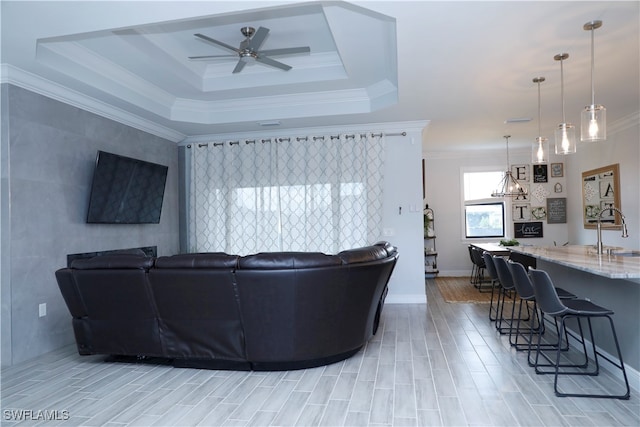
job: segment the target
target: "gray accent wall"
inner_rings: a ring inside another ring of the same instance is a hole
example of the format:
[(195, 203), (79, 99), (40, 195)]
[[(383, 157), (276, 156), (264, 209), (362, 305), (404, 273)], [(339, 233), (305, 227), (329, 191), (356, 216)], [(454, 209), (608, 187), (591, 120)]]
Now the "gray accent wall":
[[(3, 366), (11, 365), (74, 343), (70, 315), (58, 289), (54, 274), (57, 269), (65, 266), (67, 254), (157, 245), (159, 255), (177, 254), (179, 247), (178, 150), (175, 143), (86, 111), (8, 84), (2, 84), (2, 121), (0, 170), (2, 181), (0, 200), (2, 245), (0, 249), (2, 313), (1, 357)], [(169, 166), (164, 202), (160, 224), (131, 225), (89, 224), (85, 222), (92, 177), (98, 149)], [(39, 306), (42, 302), (47, 304), (47, 315), (39, 318)]]

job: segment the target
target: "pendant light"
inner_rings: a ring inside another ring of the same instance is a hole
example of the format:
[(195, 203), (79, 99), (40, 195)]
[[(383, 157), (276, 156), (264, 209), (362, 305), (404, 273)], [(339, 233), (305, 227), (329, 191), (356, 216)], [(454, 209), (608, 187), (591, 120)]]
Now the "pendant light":
[(559, 124), (555, 131), (555, 153), (561, 155), (575, 153), (576, 151), (575, 128), (573, 124), (567, 123), (565, 118), (564, 95), (563, 63), (563, 61), (569, 57), (569, 53), (562, 53), (554, 56), (555, 61), (560, 61), (561, 69), (561, 89), (562, 111), (562, 118), (563, 122)]
[(526, 195), (527, 193), (524, 187), (514, 178), (510, 169), (508, 142), (510, 135), (505, 135), (507, 156), (507, 167), (504, 176), (499, 185), (498, 189), (492, 192), (491, 196), (503, 198), (504, 197), (517, 197)]
[(532, 146), (532, 164), (544, 164), (548, 163), (548, 138), (542, 136), (541, 129), (541, 106), (540, 83), (545, 82), (545, 77), (537, 77), (533, 79), (533, 83), (537, 83), (538, 87), (538, 136)]
[(581, 142), (598, 141), (602, 141), (606, 140), (606, 107), (595, 104), (594, 75), (594, 30), (602, 26), (602, 21), (596, 20), (584, 24), (583, 29), (587, 31), (591, 31), (591, 104), (585, 107), (581, 114)]

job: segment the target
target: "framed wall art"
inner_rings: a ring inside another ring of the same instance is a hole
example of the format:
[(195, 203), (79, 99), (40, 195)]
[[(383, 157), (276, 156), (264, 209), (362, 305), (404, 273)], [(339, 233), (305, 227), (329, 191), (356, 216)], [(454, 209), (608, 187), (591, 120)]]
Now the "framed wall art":
[(583, 220), (584, 228), (595, 228), (599, 217), (602, 225), (610, 229), (621, 229), (621, 219), (611, 207), (615, 207), (620, 208), (620, 203), (619, 164), (615, 164), (583, 172), (582, 177), (583, 213)]
[(535, 164), (537, 165), (533, 165), (533, 182), (536, 183), (544, 183), (548, 182), (548, 169), (546, 164)]
[(563, 163), (551, 163), (550, 168), (551, 169), (550, 174), (551, 177), (563, 177), (564, 173)]
[(530, 178), (529, 177), (529, 169), (530, 165), (528, 164), (518, 164), (516, 165), (512, 165), (511, 167), (511, 171), (514, 178), (518, 181), (520, 181), (529, 182)]
[(523, 222), (521, 223), (514, 223), (514, 234), (515, 238), (543, 238), (543, 222)]
[(567, 222), (567, 207), (566, 198), (549, 198), (546, 200), (547, 204), (547, 224), (558, 224)]

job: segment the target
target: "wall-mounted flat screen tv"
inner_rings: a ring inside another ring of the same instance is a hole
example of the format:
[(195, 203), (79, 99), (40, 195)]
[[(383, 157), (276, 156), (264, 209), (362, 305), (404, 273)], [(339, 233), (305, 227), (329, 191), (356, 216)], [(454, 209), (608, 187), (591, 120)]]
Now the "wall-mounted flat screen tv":
[(157, 224), (160, 220), (168, 167), (153, 163), (110, 153), (98, 151), (97, 159), (93, 177), (87, 219), (87, 223), (118, 224)]

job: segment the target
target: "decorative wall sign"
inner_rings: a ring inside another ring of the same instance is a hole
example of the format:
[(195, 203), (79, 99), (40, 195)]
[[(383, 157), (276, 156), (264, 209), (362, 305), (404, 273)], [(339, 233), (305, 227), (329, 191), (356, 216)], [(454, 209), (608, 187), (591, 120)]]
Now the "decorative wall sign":
[(551, 171), (550, 176), (555, 178), (556, 177), (563, 177), (563, 163), (551, 163)]
[(539, 184), (538, 183), (531, 193), (534, 198), (539, 202), (542, 203), (545, 199), (550, 193), (549, 192), (543, 185)]
[(552, 224), (567, 223), (566, 212), (566, 198), (547, 198), (547, 223)]
[(524, 192), (515, 197), (513, 197), (513, 201), (522, 203), (523, 202), (528, 202), (530, 198), (530, 189), (528, 184), (523, 184), (521, 181), (521, 186), (524, 191)]
[(533, 166), (533, 182), (536, 183), (544, 183), (548, 182), (547, 168), (547, 164), (538, 164)]
[(547, 214), (546, 208), (542, 206), (538, 207), (532, 207), (531, 210), (531, 215), (532, 219), (538, 220), (542, 220), (546, 218)]
[(514, 222), (529, 221), (531, 220), (531, 208), (530, 204), (520, 204), (514, 203), (512, 206), (512, 219)]
[(558, 182), (554, 185), (554, 192), (557, 193), (561, 193), (563, 190), (562, 184)]
[(583, 222), (584, 228), (596, 228), (596, 224), (602, 211), (606, 211), (601, 215), (601, 222), (606, 225), (611, 229), (621, 229), (621, 220), (619, 215), (609, 208), (614, 206), (620, 209), (619, 176), (619, 164), (611, 165), (588, 171), (582, 173), (583, 216)]
[(518, 181), (522, 181), (529, 182), (529, 164), (520, 164), (518, 165), (512, 165), (511, 168), (512, 174), (514, 178)]
[(522, 223), (514, 223), (514, 234), (515, 238), (539, 238), (543, 237), (543, 222), (524, 222)]

